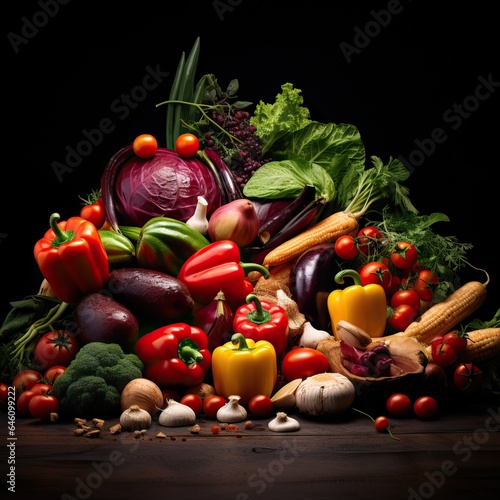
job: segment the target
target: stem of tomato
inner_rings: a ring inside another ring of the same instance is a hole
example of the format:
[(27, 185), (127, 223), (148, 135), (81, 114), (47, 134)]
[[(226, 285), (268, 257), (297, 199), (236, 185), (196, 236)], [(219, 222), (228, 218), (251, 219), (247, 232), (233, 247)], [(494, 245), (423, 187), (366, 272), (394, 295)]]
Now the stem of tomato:
[[(352, 408), (353, 410), (366, 416), (372, 420), (375, 424), (375, 420), (373, 417), (366, 413), (360, 410), (353, 407)], [(388, 432), (391, 438), (392, 438), (399, 441), (400, 439), (394, 436), (389, 426), (386, 429)]]

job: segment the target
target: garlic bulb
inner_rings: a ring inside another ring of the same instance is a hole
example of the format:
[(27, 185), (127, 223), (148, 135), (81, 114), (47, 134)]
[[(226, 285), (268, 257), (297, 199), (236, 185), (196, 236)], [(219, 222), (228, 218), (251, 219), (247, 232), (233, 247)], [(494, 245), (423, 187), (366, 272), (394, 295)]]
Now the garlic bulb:
[(208, 222), (207, 215), (208, 203), (206, 199), (201, 196), (197, 196), (197, 203), (194, 214), (186, 221), (187, 225), (200, 232), (201, 234), (206, 235), (208, 231)]
[(296, 391), (295, 396), (296, 405), (300, 412), (311, 416), (328, 415), (336, 415), (348, 410), (351, 406), (355, 398), (355, 388), (352, 382), (345, 376), (339, 373), (329, 372), (325, 372), (306, 378), (299, 386)]
[(284, 412), (278, 412), (275, 418), (268, 423), (268, 427), (270, 431), (277, 432), (295, 432), (300, 430), (300, 423), (295, 419), (290, 417)]
[(228, 398), (228, 402), (221, 407), (217, 412), (216, 417), (218, 421), (225, 423), (233, 423), (242, 421), (247, 418), (247, 412), (245, 408), (239, 404), (240, 396), (234, 395), (229, 395)]
[(193, 425), (196, 420), (196, 413), (188, 406), (178, 402), (173, 399), (168, 399), (166, 408), (162, 410), (159, 416), (159, 424), (163, 426), (170, 427)]
[(120, 417), (120, 423), (121, 427), (125, 430), (132, 431), (146, 429), (150, 427), (152, 419), (149, 412), (141, 408), (137, 405), (132, 405), (127, 409), (123, 411)]
[(306, 321), (303, 326), (303, 330), (301, 335), (298, 340), (297, 344), (301, 347), (307, 347), (311, 348), (316, 349), (319, 342), (332, 338), (333, 338), (329, 332), (321, 330), (316, 329), (309, 321)]

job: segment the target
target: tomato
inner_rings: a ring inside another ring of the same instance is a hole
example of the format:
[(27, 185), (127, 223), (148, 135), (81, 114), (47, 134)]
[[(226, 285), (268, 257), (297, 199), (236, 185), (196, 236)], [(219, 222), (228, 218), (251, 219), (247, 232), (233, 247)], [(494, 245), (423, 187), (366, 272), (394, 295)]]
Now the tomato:
[(257, 417), (268, 417), (273, 411), (273, 404), (270, 398), (263, 394), (258, 394), (251, 399), (248, 404), (248, 408), (252, 416)]
[(432, 361), (440, 366), (445, 367), (451, 365), (457, 361), (458, 357), (455, 351), (452, 346), (445, 341), (442, 337), (437, 337), (432, 340), (431, 345), (431, 349)]
[(456, 368), (453, 375), (453, 380), (456, 387), (462, 391), (470, 393), (478, 391), (481, 388), (483, 380), (483, 373), (479, 367), (472, 363), (461, 363)]
[(36, 395), (34, 391), (30, 390), (26, 390), (21, 393), (17, 399), (16, 404), (16, 408), (18, 412), (21, 416), (30, 416), (29, 405), (30, 399)]
[(195, 394), (186, 394), (181, 398), (180, 403), (185, 405), (191, 408), (195, 413), (197, 415), (201, 413), (203, 408), (203, 401), (199, 395)]
[(425, 270), (420, 271), (415, 282), (414, 289), (420, 296), (421, 300), (426, 301), (431, 301), (433, 297), (434, 291), (436, 287), (439, 283), (439, 279), (428, 269), (423, 269)]
[(355, 239), (349, 235), (345, 235), (338, 238), (335, 242), (334, 248), (337, 255), (341, 258), (345, 260), (349, 260), (353, 259), (358, 256), (359, 250)]
[(421, 396), (414, 402), (413, 406), (413, 410), (417, 418), (425, 420), (434, 418), (437, 414), (438, 410), (438, 406), (437, 402), (433, 397), (429, 396)]
[(390, 395), (386, 402), (386, 408), (390, 415), (394, 417), (402, 417), (407, 415), (411, 412), (412, 408), (412, 403), (410, 399), (406, 394), (400, 393), (397, 393)]
[(360, 251), (366, 255), (371, 255), (377, 252), (374, 251), (379, 239), (380, 241), (383, 237), (383, 235), (379, 229), (374, 226), (366, 226), (358, 232), (357, 238)]
[(390, 305), (392, 308), (396, 308), (401, 305), (405, 304), (410, 306), (418, 313), (420, 309), (420, 298), (418, 294), (415, 290), (411, 289), (401, 289), (394, 292), (391, 297)]
[(203, 399), (203, 411), (205, 415), (209, 418), (216, 418), (217, 411), (228, 402), (223, 396), (215, 395), (211, 395), (207, 396)]
[(305, 347), (301, 347), (291, 350), (285, 354), (281, 364), (281, 372), (286, 381), (290, 382), (290, 381), (301, 378), (306, 378), (315, 374), (327, 372), (329, 369), (329, 361), (325, 354), (313, 348)]
[(155, 155), (158, 149), (158, 145), (157, 141), (155, 137), (149, 134), (141, 134), (135, 138), (132, 145), (134, 153), (141, 158), (149, 158)]
[(99, 198), (95, 203), (91, 203), (83, 206), (80, 212), (80, 217), (94, 224), (97, 229), (101, 229), (105, 222), (105, 213), (102, 198)]
[(199, 140), (194, 134), (188, 133), (184, 133), (179, 136), (176, 140), (175, 149), (178, 154), (183, 157), (191, 157), (195, 155), (199, 149)]
[(387, 430), (389, 426), (389, 419), (385, 416), (380, 416), (375, 418), (374, 423), (375, 427), (377, 431), (382, 432)]
[(31, 369), (25, 369), (17, 373), (13, 379), (12, 385), (16, 390), (16, 394), (18, 395), (24, 391), (32, 388), (32, 386), (42, 380), (42, 375), (38, 371)]
[(56, 379), (65, 371), (67, 367), (65, 366), (60, 365), (56, 365), (51, 367), (44, 373), (43, 380), (50, 384), (53, 384)]
[(389, 325), (397, 332), (402, 332), (414, 321), (418, 314), (413, 307), (407, 304), (402, 304), (392, 311), (392, 312), (388, 319)]
[(391, 286), (392, 276), (387, 266), (380, 262), (374, 261), (362, 266), (359, 272), (361, 282), (363, 286), (370, 284), (378, 284), (382, 286), (386, 292), (389, 292)]
[(9, 389), (8, 385), (6, 383), (0, 382), (0, 410), (5, 409), (7, 406), (7, 401), (8, 397)]
[(36, 394), (47, 394), (51, 392), (52, 392), (52, 385), (44, 382), (43, 381), (35, 384), (30, 390)]
[(70, 332), (65, 330), (58, 330), (45, 333), (40, 337), (35, 346), (34, 351), (34, 362), (39, 368), (46, 369), (58, 365), (67, 366), (73, 360), (80, 348), (80, 343), (76, 337)]
[(29, 411), (32, 417), (44, 420), (48, 420), (51, 413), (57, 413), (59, 409), (59, 402), (55, 395), (49, 394), (36, 394), (29, 400)]
[(453, 331), (448, 333), (443, 336), (443, 340), (448, 344), (451, 345), (457, 355), (459, 355), (467, 349), (467, 342), (468, 338), (467, 334), (463, 334), (457, 331)]
[(416, 247), (411, 243), (404, 241), (399, 241), (391, 251), (390, 256), (390, 260), (393, 265), (400, 269), (411, 269), (416, 263), (418, 259), (418, 253)]

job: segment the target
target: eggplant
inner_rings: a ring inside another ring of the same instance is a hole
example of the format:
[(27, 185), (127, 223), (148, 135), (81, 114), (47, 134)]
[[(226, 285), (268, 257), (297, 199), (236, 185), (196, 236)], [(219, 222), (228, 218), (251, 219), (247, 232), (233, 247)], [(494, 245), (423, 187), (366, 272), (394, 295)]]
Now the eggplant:
[(335, 257), (334, 244), (325, 243), (312, 248), (298, 258), (290, 274), (290, 291), (300, 310), (314, 327), (321, 330), (331, 331), (331, 324), (327, 306), (328, 295), (335, 289), (342, 287), (335, 282), (334, 276), (340, 269)]
[(269, 240), (285, 227), (285, 225), (306, 208), (309, 204), (315, 200), (316, 194), (316, 188), (311, 185), (306, 185), (301, 194), (287, 205), (279, 212), (272, 217), (261, 223), (258, 236), (262, 244), (266, 244)]

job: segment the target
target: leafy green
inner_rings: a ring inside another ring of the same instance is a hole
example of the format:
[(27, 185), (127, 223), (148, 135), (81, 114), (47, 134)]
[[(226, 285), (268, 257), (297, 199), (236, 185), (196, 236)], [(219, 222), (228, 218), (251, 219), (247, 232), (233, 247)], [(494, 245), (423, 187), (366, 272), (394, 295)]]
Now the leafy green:
[(306, 126), (310, 121), (310, 113), (308, 108), (302, 106), (303, 100), (300, 89), (294, 89), (292, 83), (286, 83), (281, 86), (282, 92), (276, 96), (276, 101), (272, 104), (261, 101), (256, 106), (254, 113), (250, 120), (251, 124), (256, 127), (257, 135), (262, 139), (262, 158), (266, 154), (281, 137), (288, 133), (294, 132)]
[(335, 195), (335, 187), (333, 181), (326, 171), (320, 166), (302, 159), (291, 153), (286, 160), (272, 161), (261, 166), (248, 181), (243, 190), (243, 194), (249, 198), (279, 199), (284, 198), (294, 198), (300, 195), (306, 185), (312, 185), (316, 188), (317, 198), (321, 197), (328, 201), (333, 200)]

